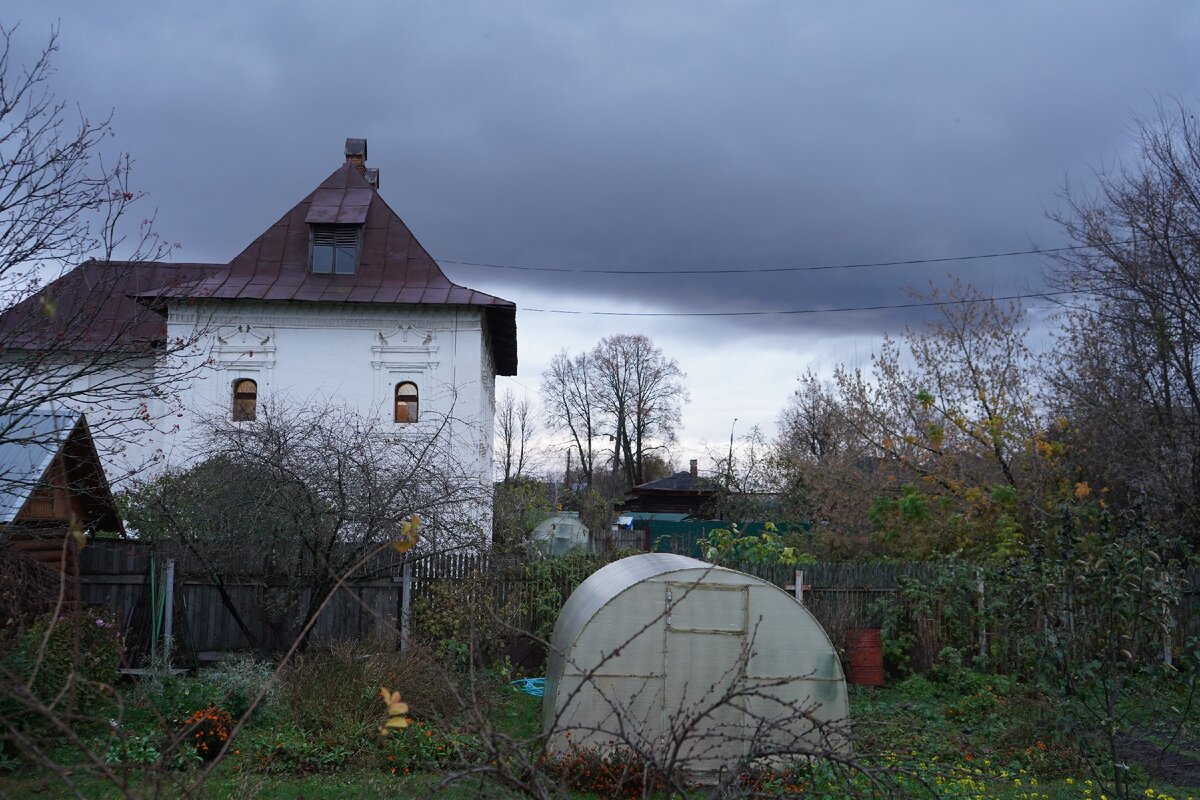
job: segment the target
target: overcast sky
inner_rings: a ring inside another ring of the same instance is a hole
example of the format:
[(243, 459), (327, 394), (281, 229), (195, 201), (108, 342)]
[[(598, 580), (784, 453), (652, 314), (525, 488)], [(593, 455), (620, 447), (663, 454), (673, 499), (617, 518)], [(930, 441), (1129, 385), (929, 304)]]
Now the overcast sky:
[[(951, 272), (996, 295), (1038, 290), (1047, 261), (1037, 256), (912, 266), (710, 276), (644, 274), (650, 270), (820, 266), (937, 258), (1059, 246), (1064, 240), (1047, 216), (1065, 179), (1086, 188), (1094, 169), (1130, 155), (1133, 116), (1152, 114), (1158, 101), (1200, 103), (1200, 5), (1193, 2), (664, 2), (256, 2), (10, 2), (0, 20), (20, 23), (16, 55), (33, 55), (55, 23), (62, 26), (54, 89), (94, 118), (114, 111), (115, 145), (134, 155), (136, 185), (149, 194), (160, 234), (179, 245), (178, 260), (226, 262), (341, 163), (345, 137), (367, 137), (371, 165), (380, 168), (383, 195), (455, 281), (517, 302), (521, 374), (500, 386), (536, 392), (544, 365), (563, 346), (576, 353), (614, 332), (647, 333), (684, 368), (691, 389), (676, 463), (725, 447), (735, 418), (739, 435), (758, 423), (769, 433), (800, 372), (866, 362), (883, 332), (899, 333), (914, 312), (878, 311), (731, 317), (634, 317), (555, 314), (532, 309), (659, 313), (808, 310), (907, 303), (906, 287), (945, 282)], [(566, 274), (466, 266), (455, 261), (566, 269)], [(634, 270), (642, 274), (604, 276), (583, 269)]]

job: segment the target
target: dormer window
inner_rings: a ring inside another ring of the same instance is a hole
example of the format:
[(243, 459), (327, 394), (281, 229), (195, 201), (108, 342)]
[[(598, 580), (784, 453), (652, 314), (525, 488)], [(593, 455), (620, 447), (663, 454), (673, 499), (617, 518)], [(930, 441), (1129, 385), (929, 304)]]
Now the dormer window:
[(362, 227), (358, 225), (314, 224), (311, 227), (311, 271), (315, 274), (325, 274), (346, 275), (355, 274), (357, 270)]

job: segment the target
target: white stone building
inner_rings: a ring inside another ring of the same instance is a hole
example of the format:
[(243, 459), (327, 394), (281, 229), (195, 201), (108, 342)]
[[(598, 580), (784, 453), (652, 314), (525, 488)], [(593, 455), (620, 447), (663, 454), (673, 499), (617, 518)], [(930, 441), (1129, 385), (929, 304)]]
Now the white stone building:
[[(143, 347), (144, 360), (123, 359), (125, 395), (106, 399), (101, 388), (115, 376), (98, 373), (77, 378), (97, 384), (94, 399), (84, 392), (73, 401), (92, 418), (115, 418), (116, 437), (96, 436), (109, 471), (117, 480), (150, 464), (185, 463), (200, 419), (222, 414), (232, 421), (250, 421), (272, 400), (295, 406), (345, 405), (377, 418), (389, 436), (422, 437), (439, 430), (456, 459), (487, 488), (491, 486), (495, 375), (515, 375), (517, 354), (514, 303), (453, 284), (378, 192), (378, 171), (366, 169), (366, 140), (349, 139), (344, 163), (227, 264), (140, 264), (87, 262), (6, 313), (0, 327), (12, 327), (15, 316), (40, 314), (49, 297), (61, 319), (71, 318), (71, 303), (95, 305), (94, 334), (81, 334), (73, 350)], [(175, 393), (157, 394), (152, 387), (167, 373), (175, 377)], [(141, 396), (127, 389), (136, 382), (146, 387)]]

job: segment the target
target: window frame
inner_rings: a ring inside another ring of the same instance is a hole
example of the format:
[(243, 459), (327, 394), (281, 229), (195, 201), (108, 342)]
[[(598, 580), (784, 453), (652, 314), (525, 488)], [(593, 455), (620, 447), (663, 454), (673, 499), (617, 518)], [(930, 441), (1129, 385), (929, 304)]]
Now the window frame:
[[(403, 380), (396, 383), (393, 388), (393, 409), (394, 415), (393, 419), (395, 424), (413, 424), (419, 422), (419, 388), (416, 382), (409, 380)], [(412, 395), (404, 395), (405, 400), (402, 400), (401, 390), (405, 387), (411, 387)], [(403, 401), (405, 410), (404, 419), (401, 418), (401, 407)]]
[[(257, 417), (258, 381), (253, 378), (243, 376), (234, 378), (231, 384), (231, 418), (233, 422), (254, 422)], [(239, 391), (243, 384), (248, 384), (253, 388), (252, 392)], [(248, 400), (250, 404), (248, 410), (241, 404)]]
[[(357, 274), (361, 255), (363, 226), (355, 224), (325, 224), (311, 223), (310, 227), (309, 248), (309, 269), (311, 274), (335, 276)], [(350, 250), (349, 238), (352, 234), (354, 240), (350, 266), (349, 270), (339, 270), (339, 254)], [(318, 269), (318, 249), (322, 250), (329, 249), (328, 269)]]

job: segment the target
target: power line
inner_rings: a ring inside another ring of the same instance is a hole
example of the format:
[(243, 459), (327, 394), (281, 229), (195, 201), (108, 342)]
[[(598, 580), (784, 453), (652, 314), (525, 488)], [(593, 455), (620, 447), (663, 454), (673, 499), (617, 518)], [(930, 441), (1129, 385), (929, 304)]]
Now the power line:
[[(584, 267), (577, 268), (532, 266), (438, 259), (439, 263), (476, 267), (535, 272), (578, 274), (636, 275), (720, 275), (754, 273), (782, 273), (857, 269), (877, 267), (908, 266), (982, 260), (1032, 255), (1044, 255), (1086, 249), (1096, 249), (1095, 245), (1080, 244), (1053, 248), (1020, 250), (958, 256), (870, 262), (784, 267), (741, 267), (710, 269), (684, 268), (676, 269), (623, 269)], [(1106, 246), (1135, 243), (1137, 239), (1130, 239), (1125, 241), (1106, 243)]]
[(804, 309), (737, 311), (727, 311), (637, 312), (573, 310), (566, 309), (526, 308), (519, 309), (525, 312), (596, 316), (647, 317), (730, 317), (796, 315), (903, 309), (967, 304), (1055, 297), (1065, 295), (1079, 294), (1079, 291), (1062, 291), (950, 300), (930, 301), (866, 306), (841, 307), (822, 309)]

